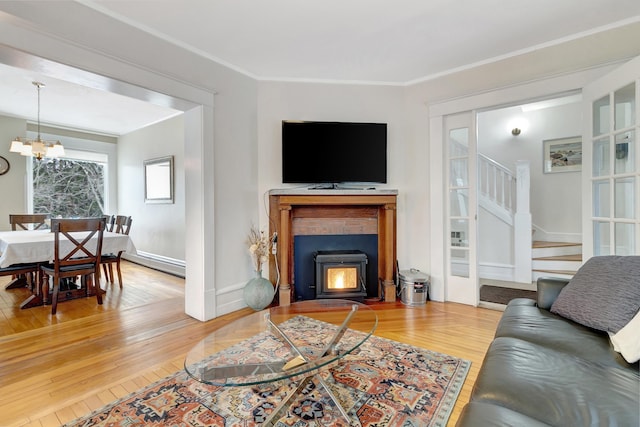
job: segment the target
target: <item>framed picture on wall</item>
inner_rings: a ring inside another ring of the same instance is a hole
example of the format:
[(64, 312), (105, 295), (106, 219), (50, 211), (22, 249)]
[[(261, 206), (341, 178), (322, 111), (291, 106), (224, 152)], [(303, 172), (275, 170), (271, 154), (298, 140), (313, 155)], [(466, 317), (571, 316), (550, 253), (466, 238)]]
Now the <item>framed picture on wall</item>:
[(159, 158), (147, 160), (144, 161), (145, 193), (145, 202), (154, 204), (165, 203), (174, 203), (174, 193), (173, 160), (173, 155)]
[(582, 144), (581, 135), (572, 137), (544, 140), (543, 143), (543, 163), (544, 173), (573, 172), (582, 170)]

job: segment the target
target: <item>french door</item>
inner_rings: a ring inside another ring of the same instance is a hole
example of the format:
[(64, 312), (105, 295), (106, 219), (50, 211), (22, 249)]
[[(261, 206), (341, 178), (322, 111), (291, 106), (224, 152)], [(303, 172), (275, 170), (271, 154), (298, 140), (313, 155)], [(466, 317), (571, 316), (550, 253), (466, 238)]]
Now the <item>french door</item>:
[(638, 107), (640, 96), (640, 56), (585, 87), (583, 91), (585, 125), (583, 135), (583, 236), (583, 256), (585, 260), (592, 256), (607, 255), (640, 255), (640, 152), (637, 141), (640, 130), (640, 113)]
[[(435, 300), (477, 305), (479, 295), (477, 257), (476, 186), (476, 162), (477, 147), (476, 132), (476, 111), (496, 105), (509, 105), (549, 93), (559, 93), (577, 89), (561, 78), (534, 83), (524, 91), (517, 90), (452, 100), (430, 106), (430, 155), (431, 239), (431, 286)], [(637, 141), (640, 130), (640, 115), (638, 105), (640, 98), (640, 56), (582, 88), (584, 107), (582, 141), (583, 148), (582, 171), (582, 227), (583, 261), (595, 255), (613, 255), (640, 254), (640, 148)]]
[(447, 299), (476, 306), (478, 300), (476, 235), (477, 213), (476, 157), (477, 145), (475, 112), (464, 113), (447, 116), (444, 123), (445, 161), (444, 175), (446, 180), (445, 205), (445, 274), (447, 286)]

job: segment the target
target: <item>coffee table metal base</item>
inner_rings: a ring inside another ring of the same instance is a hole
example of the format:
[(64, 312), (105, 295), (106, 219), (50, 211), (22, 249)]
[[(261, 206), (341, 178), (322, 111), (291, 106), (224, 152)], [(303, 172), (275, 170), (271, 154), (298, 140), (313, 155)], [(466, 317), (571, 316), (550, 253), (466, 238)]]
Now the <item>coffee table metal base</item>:
[(273, 426), (279, 418), (279, 414), (286, 408), (287, 408), (292, 400), (301, 393), (310, 381), (316, 381), (316, 383), (322, 387), (348, 424), (354, 426), (361, 426), (357, 416), (353, 421), (349, 416), (347, 412), (323, 379), (317, 374), (311, 375), (303, 379), (296, 388), (291, 391), (287, 396), (275, 409), (262, 424), (264, 426)]
[[(195, 346), (185, 359), (185, 370), (194, 378), (204, 383), (220, 386), (256, 386), (270, 392), (280, 389), (279, 395), (282, 400), (270, 403), (260, 408), (260, 413), (253, 413), (253, 421), (262, 426), (274, 426), (286, 410), (291, 407), (295, 399), (309, 392), (313, 383), (327, 406), (335, 406), (348, 426), (362, 426), (356, 414), (351, 417), (328, 383), (332, 378), (329, 368), (353, 351), (373, 333), (377, 324), (375, 312), (365, 305), (357, 302), (335, 299), (331, 300), (315, 300), (296, 303), (286, 307), (277, 307), (242, 318), (212, 333)], [(262, 352), (257, 348), (247, 355), (246, 342), (257, 336), (264, 336), (267, 344)], [(215, 399), (202, 396), (199, 400), (204, 406), (215, 411)], [(328, 326), (330, 333), (320, 334), (314, 344), (309, 344), (314, 338), (314, 334), (322, 324)], [(246, 357), (235, 357), (236, 352)], [(349, 329), (352, 323), (356, 329)], [(297, 324), (299, 329), (291, 329)], [(225, 353), (227, 349), (232, 349), (230, 353)]]

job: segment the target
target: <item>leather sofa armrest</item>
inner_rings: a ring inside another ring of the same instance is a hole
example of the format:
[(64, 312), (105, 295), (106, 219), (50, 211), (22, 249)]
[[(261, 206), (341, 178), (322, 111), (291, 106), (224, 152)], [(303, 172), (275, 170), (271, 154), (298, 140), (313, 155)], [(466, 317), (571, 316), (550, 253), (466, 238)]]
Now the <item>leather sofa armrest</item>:
[(549, 277), (542, 277), (537, 279), (537, 306), (542, 309), (549, 310), (563, 288), (565, 286), (569, 283), (569, 279)]

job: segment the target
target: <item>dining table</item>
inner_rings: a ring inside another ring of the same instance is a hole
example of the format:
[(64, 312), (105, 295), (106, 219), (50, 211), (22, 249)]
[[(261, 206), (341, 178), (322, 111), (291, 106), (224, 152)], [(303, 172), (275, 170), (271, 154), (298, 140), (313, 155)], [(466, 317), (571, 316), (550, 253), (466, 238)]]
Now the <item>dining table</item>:
[[(5, 268), (16, 264), (39, 263), (43, 264), (53, 262), (55, 256), (54, 241), (54, 234), (50, 229), (39, 230), (0, 231), (0, 268)], [(136, 249), (130, 235), (105, 231), (103, 235), (102, 254), (117, 253), (121, 251), (131, 254), (136, 254)], [(41, 284), (31, 286), (32, 294), (21, 304), (21, 308), (27, 308), (47, 304), (47, 296), (42, 294)], [(75, 246), (61, 234), (60, 253), (67, 253)], [(97, 239), (97, 234), (88, 242), (88, 247), (95, 246)], [(82, 238), (84, 233), (85, 237), (89, 232), (74, 233), (74, 238)], [(79, 292), (69, 293), (69, 299), (80, 296)], [(16, 287), (14, 285), (10, 285), (6, 288)]]

